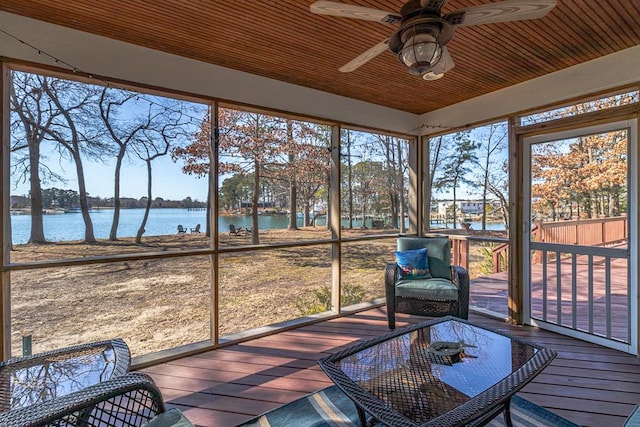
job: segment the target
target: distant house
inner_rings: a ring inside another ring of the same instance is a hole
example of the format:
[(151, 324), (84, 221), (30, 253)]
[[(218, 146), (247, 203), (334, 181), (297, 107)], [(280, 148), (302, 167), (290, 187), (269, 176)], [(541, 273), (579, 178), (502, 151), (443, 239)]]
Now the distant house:
[[(483, 213), (483, 208), (482, 201), (474, 200), (457, 200), (456, 203), (457, 211), (465, 215), (479, 215)], [(444, 217), (451, 208), (453, 204), (453, 200), (442, 200), (436, 202), (437, 210), (437, 215)], [(493, 201), (486, 202), (491, 205), (498, 203)]]

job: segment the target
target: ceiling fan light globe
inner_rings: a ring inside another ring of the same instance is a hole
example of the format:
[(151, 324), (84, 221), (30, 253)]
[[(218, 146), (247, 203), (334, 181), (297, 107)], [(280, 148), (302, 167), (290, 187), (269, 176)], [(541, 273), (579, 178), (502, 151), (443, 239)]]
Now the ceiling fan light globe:
[[(404, 43), (402, 48), (399, 53), (399, 59), (409, 70), (413, 74), (421, 75), (425, 73), (431, 68), (436, 65), (442, 56), (442, 48), (435, 37), (429, 33), (423, 33), (421, 34), (416, 34), (408, 38)], [(418, 71), (416, 74), (412, 70)]]
[(407, 68), (410, 74), (417, 76), (423, 76), (429, 72), (432, 68), (431, 64), (427, 62), (418, 62)]
[(431, 81), (437, 80), (443, 77), (445, 73), (441, 73), (437, 74), (432, 71), (430, 71), (422, 75), (422, 77), (424, 80)]

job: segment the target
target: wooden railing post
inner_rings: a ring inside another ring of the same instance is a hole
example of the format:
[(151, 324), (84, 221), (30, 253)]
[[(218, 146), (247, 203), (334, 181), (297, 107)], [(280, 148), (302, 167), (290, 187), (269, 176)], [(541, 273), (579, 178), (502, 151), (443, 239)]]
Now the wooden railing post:
[(469, 241), (465, 239), (458, 239), (450, 238), (452, 249), (452, 264), (455, 265), (461, 266), (468, 271), (469, 265)]
[[(536, 220), (535, 225), (532, 231), (533, 233), (534, 241), (539, 242), (543, 241), (544, 237), (542, 220)], [(539, 255), (537, 251), (534, 251), (531, 255), (531, 264), (538, 264), (542, 261), (539, 259)]]

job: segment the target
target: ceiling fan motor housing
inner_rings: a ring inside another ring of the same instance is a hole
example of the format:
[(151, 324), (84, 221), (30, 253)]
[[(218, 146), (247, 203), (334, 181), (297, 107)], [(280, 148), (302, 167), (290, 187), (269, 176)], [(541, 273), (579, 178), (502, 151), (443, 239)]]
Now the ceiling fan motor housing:
[(426, 2), (427, 6), (423, 8), (420, 0), (410, 0), (401, 7), (402, 22), (399, 29), (389, 38), (389, 48), (407, 68), (410, 73), (416, 75), (423, 75), (429, 72), (442, 58), (442, 50), (444, 46), (453, 36), (453, 26), (440, 17), (440, 8), (442, 1)]
[(442, 56), (442, 48), (451, 38), (453, 34), (453, 29), (451, 25), (444, 21), (439, 17), (427, 14), (418, 16), (410, 19), (403, 23), (400, 28), (391, 37), (388, 45), (390, 50), (396, 54), (401, 62), (405, 65), (410, 73), (416, 75), (422, 75), (426, 73), (430, 70), (438, 63)]

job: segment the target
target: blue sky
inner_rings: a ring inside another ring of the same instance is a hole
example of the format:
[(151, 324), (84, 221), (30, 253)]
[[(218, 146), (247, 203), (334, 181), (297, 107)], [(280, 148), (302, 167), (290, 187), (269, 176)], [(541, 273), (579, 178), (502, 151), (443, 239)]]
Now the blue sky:
[[(181, 200), (188, 196), (195, 200), (206, 201), (207, 197), (207, 184), (206, 179), (184, 174), (181, 170), (181, 162), (174, 163), (168, 155), (153, 161), (153, 183), (152, 192), (153, 198), (159, 197), (172, 200)], [(115, 162), (99, 163), (86, 161), (84, 165), (87, 190), (91, 196), (106, 198), (112, 197), (114, 192), (114, 177)], [(121, 176), (121, 196), (139, 199), (147, 194), (147, 172), (144, 164), (139, 161), (137, 165), (125, 164)], [(43, 183), (43, 188), (55, 187), (65, 189), (78, 190), (75, 166), (68, 162), (58, 163), (49, 161), (48, 165), (64, 175), (67, 179), (66, 183), (58, 182)], [(21, 183), (16, 187), (12, 180), (11, 195), (26, 195), (29, 191), (29, 182)]]

